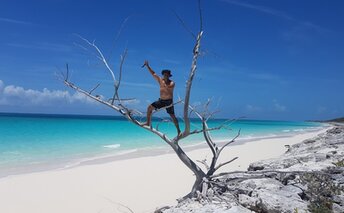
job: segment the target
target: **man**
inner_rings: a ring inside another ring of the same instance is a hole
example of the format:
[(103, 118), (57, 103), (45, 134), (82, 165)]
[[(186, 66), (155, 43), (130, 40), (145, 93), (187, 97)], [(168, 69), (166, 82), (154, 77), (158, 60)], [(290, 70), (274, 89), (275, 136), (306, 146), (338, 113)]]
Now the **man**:
[(159, 100), (154, 102), (150, 105), (148, 106), (147, 111), (147, 120), (145, 124), (143, 125), (151, 126), (151, 119), (153, 110), (159, 109), (165, 107), (167, 112), (170, 116), (176, 128), (179, 136), (181, 132), (180, 130), (178, 121), (174, 113), (173, 98), (173, 92), (175, 85), (175, 83), (170, 79), (168, 78), (172, 77), (171, 72), (170, 70), (162, 70), (162, 77), (159, 77), (152, 69), (149, 65), (148, 61), (145, 61), (143, 66), (146, 66), (148, 70), (151, 74), (155, 80), (157, 80), (160, 86), (160, 96)]

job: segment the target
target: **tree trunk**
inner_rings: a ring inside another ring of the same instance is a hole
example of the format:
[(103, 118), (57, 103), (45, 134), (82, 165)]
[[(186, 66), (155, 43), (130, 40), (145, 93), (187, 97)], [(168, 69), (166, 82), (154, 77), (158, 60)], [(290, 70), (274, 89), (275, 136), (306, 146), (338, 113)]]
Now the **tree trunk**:
[(196, 178), (195, 182), (190, 193), (183, 198), (186, 198), (194, 196), (197, 190), (201, 191), (201, 183), (203, 179), (206, 175), (185, 153), (178, 144), (170, 144), (171, 146), (174, 150), (181, 161), (195, 174)]

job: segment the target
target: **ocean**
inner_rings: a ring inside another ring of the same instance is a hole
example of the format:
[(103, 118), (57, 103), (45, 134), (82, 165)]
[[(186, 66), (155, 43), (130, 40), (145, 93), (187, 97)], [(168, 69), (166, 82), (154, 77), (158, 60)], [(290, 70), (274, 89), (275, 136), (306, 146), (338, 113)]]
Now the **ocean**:
[[(99, 159), (111, 156), (127, 155), (144, 150), (148, 152), (158, 149), (167, 149), (170, 147), (157, 136), (129, 122), (123, 118), (114, 116), (59, 115), (23, 114), (16, 114), (0, 113), (0, 177), (27, 172), (63, 168), (75, 165), (94, 159)], [(213, 138), (219, 141), (233, 138), (241, 128), (241, 134), (238, 141), (244, 141), (248, 142), (253, 141), (258, 138), (275, 137), (283, 137), (301, 133), (307, 131), (314, 131), (322, 128), (324, 124), (312, 122), (277, 121), (249, 120), (240, 120), (231, 124), (230, 128), (212, 132)], [(173, 137), (177, 133), (173, 123), (164, 122), (154, 119), (153, 124), (154, 128), (159, 123), (159, 130), (166, 132), (168, 136)], [(183, 146), (194, 146), (202, 143), (202, 135), (200, 134), (184, 139), (179, 143)], [(219, 125), (227, 120), (222, 119), (215, 119), (208, 122), (210, 127), (214, 127)], [(197, 129), (201, 127), (200, 121), (196, 119), (192, 119), (192, 129)], [(181, 130), (184, 124), (180, 121)]]

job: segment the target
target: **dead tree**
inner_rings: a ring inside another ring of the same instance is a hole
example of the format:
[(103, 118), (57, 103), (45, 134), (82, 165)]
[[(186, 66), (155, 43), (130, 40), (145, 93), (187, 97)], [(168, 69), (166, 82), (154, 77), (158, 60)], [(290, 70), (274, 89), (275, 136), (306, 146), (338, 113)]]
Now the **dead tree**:
[[(227, 141), (220, 146), (213, 141), (210, 132), (214, 130), (218, 130), (226, 127), (226, 123), (216, 127), (209, 128), (207, 122), (212, 117), (214, 113), (204, 112), (198, 112), (194, 107), (190, 105), (190, 99), (193, 80), (197, 70), (197, 62), (200, 55), (201, 40), (203, 34), (201, 9), (199, 6), (200, 18), (200, 28), (197, 35), (192, 34), (194, 38), (193, 56), (189, 76), (187, 80), (184, 99), (180, 101), (183, 105), (183, 118), (185, 125), (185, 127), (181, 134), (171, 138), (164, 133), (155, 128), (143, 125), (136, 117), (138, 110), (129, 107), (124, 104), (127, 99), (121, 97), (119, 91), (121, 80), (123, 64), (127, 55), (127, 51), (126, 49), (121, 57), (117, 79), (114, 71), (109, 64), (102, 52), (95, 43), (83, 38), (81, 39), (96, 51), (98, 59), (105, 65), (106, 70), (111, 74), (114, 86), (114, 92), (112, 98), (107, 100), (101, 96), (93, 94), (94, 90), (99, 86), (99, 84), (89, 91), (83, 89), (71, 82), (69, 75), (69, 69), (67, 64), (67, 69), (66, 74), (63, 74), (63, 81), (65, 85), (104, 105), (105, 105), (116, 111), (122, 116), (139, 127), (149, 131), (159, 137), (171, 147), (180, 159), (194, 174), (196, 179), (193, 185), (191, 192), (184, 197), (185, 198), (193, 197), (197, 195), (197, 191), (202, 193), (212, 186), (209, 184), (212, 180), (214, 173), (223, 166), (228, 164), (237, 159), (236, 157), (226, 162), (218, 163), (218, 160), (221, 153), (228, 145), (234, 142), (236, 138), (240, 135), (240, 131), (234, 138)], [(184, 139), (193, 134), (203, 134), (204, 139), (212, 154), (212, 158), (209, 166), (205, 160), (199, 162), (204, 165), (205, 169), (201, 169), (199, 165), (187, 155), (179, 144), (180, 140)], [(190, 115), (195, 114), (202, 122), (202, 129), (191, 130)], [(208, 102), (206, 106), (210, 103)]]

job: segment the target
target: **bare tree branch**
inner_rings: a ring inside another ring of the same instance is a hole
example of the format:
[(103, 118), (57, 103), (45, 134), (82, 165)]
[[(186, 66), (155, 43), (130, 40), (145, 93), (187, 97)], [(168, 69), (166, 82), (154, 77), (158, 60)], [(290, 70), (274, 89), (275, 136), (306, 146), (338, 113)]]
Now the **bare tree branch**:
[[(216, 156), (216, 146), (213, 141), (208, 131), (205, 130), (209, 129), (207, 124), (203, 118), (202, 120), (203, 130), (203, 135), (208, 145), (212, 152), (214, 157)], [(212, 168), (212, 165), (209, 167)]]
[(220, 112), (220, 110), (217, 110), (209, 113), (208, 114), (205, 119), (207, 121), (211, 118), (216, 114)]
[(183, 20), (177, 13), (176, 11), (172, 10), (173, 13), (181, 24), (185, 29), (189, 34), (190, 32), (190, 34), (196, 41), (197, 37), (196, 36), (192, 31)]
[(218, 152), (219, 156), (220, 154), (225, 147), (234, 142), (235, 142), (236, 139), (240, 136), (241, 130), (242, 129), (239, 129), (238, 134), (230, 141), (226, 143), (222, 146)]
[(223, 126), (218, 126), (216, 127), (209, 128), (207, 129), (197, 129), (190, 132), (190, 135), (194, 134), (203, 133), (205, 131), (212, 131), (219, 130), (223, 128)]
[(198, 34), (195, 46), (194, 47), (193, 54), (193, 58), (189, 78), (186, 85), (186, 89), (184, 103), (184, 113), (185, 129), (182, 135), (185, 137), (190, 134), (190, 119), (188, 115), (190, 98), (192, 83), (194, 76), (196, 72), (197, 66), (197, 61), (199, 54), (200, 44), (203, 33), (201, 30)]
[(160, 109), (156, 109), (151, 113), (153, 114), (158, 112), (164, 109), (166, 109), (173, 106), (178, 104), (184, 101), (180, 100), (178, 101), (173, 103), (167, 106), (159, 108)]
[(119, 71), (119, 76), (118, 81), (116, 81), (114, 85), (115, 87), (115, 91), (113, 97), (112, 103), (113, 105), (114, 101), (116, 97), (119, 101), (121, 105), (121, 100), (120, 100), (118, 92), (120, 85), (122, 77), (123, 64), (125, 60), (127, 53), (127, 49), (125, 49), (124, 53), (121, 57)]
[(127, 22), (131, 16), (129, 16), (127, 17), (123, 20), (119, 29), (117, 33), (113, 42), (113, 45), (109, 55), (109, 61), (111, 61), (113, 51), (115, 48), (117, 42), (120, 37), (121, 34)]
[[(112, 103), (113, 100), (117, 101), (120, 100), (122, 102), (128, 102), (136, 100), (135, 98), (123, 98), (119, 99), (115, 98), (116, 99), (110, 98), (109, 97), (108, 102)], [(141, 112), (140, 114), (142, 114)]]
[(110, 199), (106, 197), (104, 197), (105, 199), (114, 204), (119, 206), (118, 209), (120, 212), (125, 212), (120, 209), (119, 208), (119, 207), (123, 207), (131, 213), (134, 213), (134, 211), (127, 206), (123, 204), (116, 202), (115, 202)]
[[(211, 176), (212, 179), (218, 179), (223, 178), (228, 179), (228, 176), (233, 175), (239, 174), (248, 175), (265, 175), (265, 176), (271, 173), (288, 174), (326, 174), (325, 172), (321, 171), (297, 171), (299, 170), (293, 171), (289, 171), (271, 170), (260, 170), (258, 171), (237, 171), (227, 172), (216, 174)], [(236, 176), (235, 178), (237, 178)]]
[(110, 67), (108, 63), (101, 50), (99, 49), (97, 45), (95, 45), (95, 41), (92, 43), (88, 40), (79, 35), (78, 36), (79, 38), (86, 42), (86, 43), (94, 48), (98, 54), (98, 59), (99, 59), (103, 62), (107, 69), (110, 73), (112, 77), (114, 84), (115, 86), (116, 82), (116, 78), (114, 72)]
[[(219, 125), (215, 127), (208, 128), (204, 130), (205, 129), (196, 129), (190, 132), (190, 135), (194, 134), (203, 133), (205, 131), (212, 131), (219, 130), (223, 129), (232, 130), (229, 126), (240, 119), (242, 118), (237, 118), (239, 119), (230, 119), (223, 122)], [(189, 112), (194, 112), (201, 120), (202, 118), (202, 116), (196, 111), (194, 111), (194, 107), (192, 107), (190, 106), (191, 111)], [(207, 119), (206, 120), (207, 122)]]
[(226, 162), (222, 163), (215, 167), (215, 171), (216, 171), (223, 166), (224, 166), (236, 160), (237, 159), (239, 158), (237, 157), (234, 158)]
[(201, 0), (198, 0), (198, 8), (199, 12), (200, 24), (200, 31), (203, 31), (203, 18), (201, 4)]
[(69, 78), (69, 66), (67, 62), (66, 67), (66, 71), (65, 80), (68, 80)]
[(206, 159), (202, 160), (197, 160), (197, 162), (201, 163), (205, 166), (206, 170), (210, 170), (208, 169), (210, 168), (206, 161)]
[(95, 87), (90, 90), (89, 94), (90, 94), (100, 86), (100, 83), (98, 83)]

